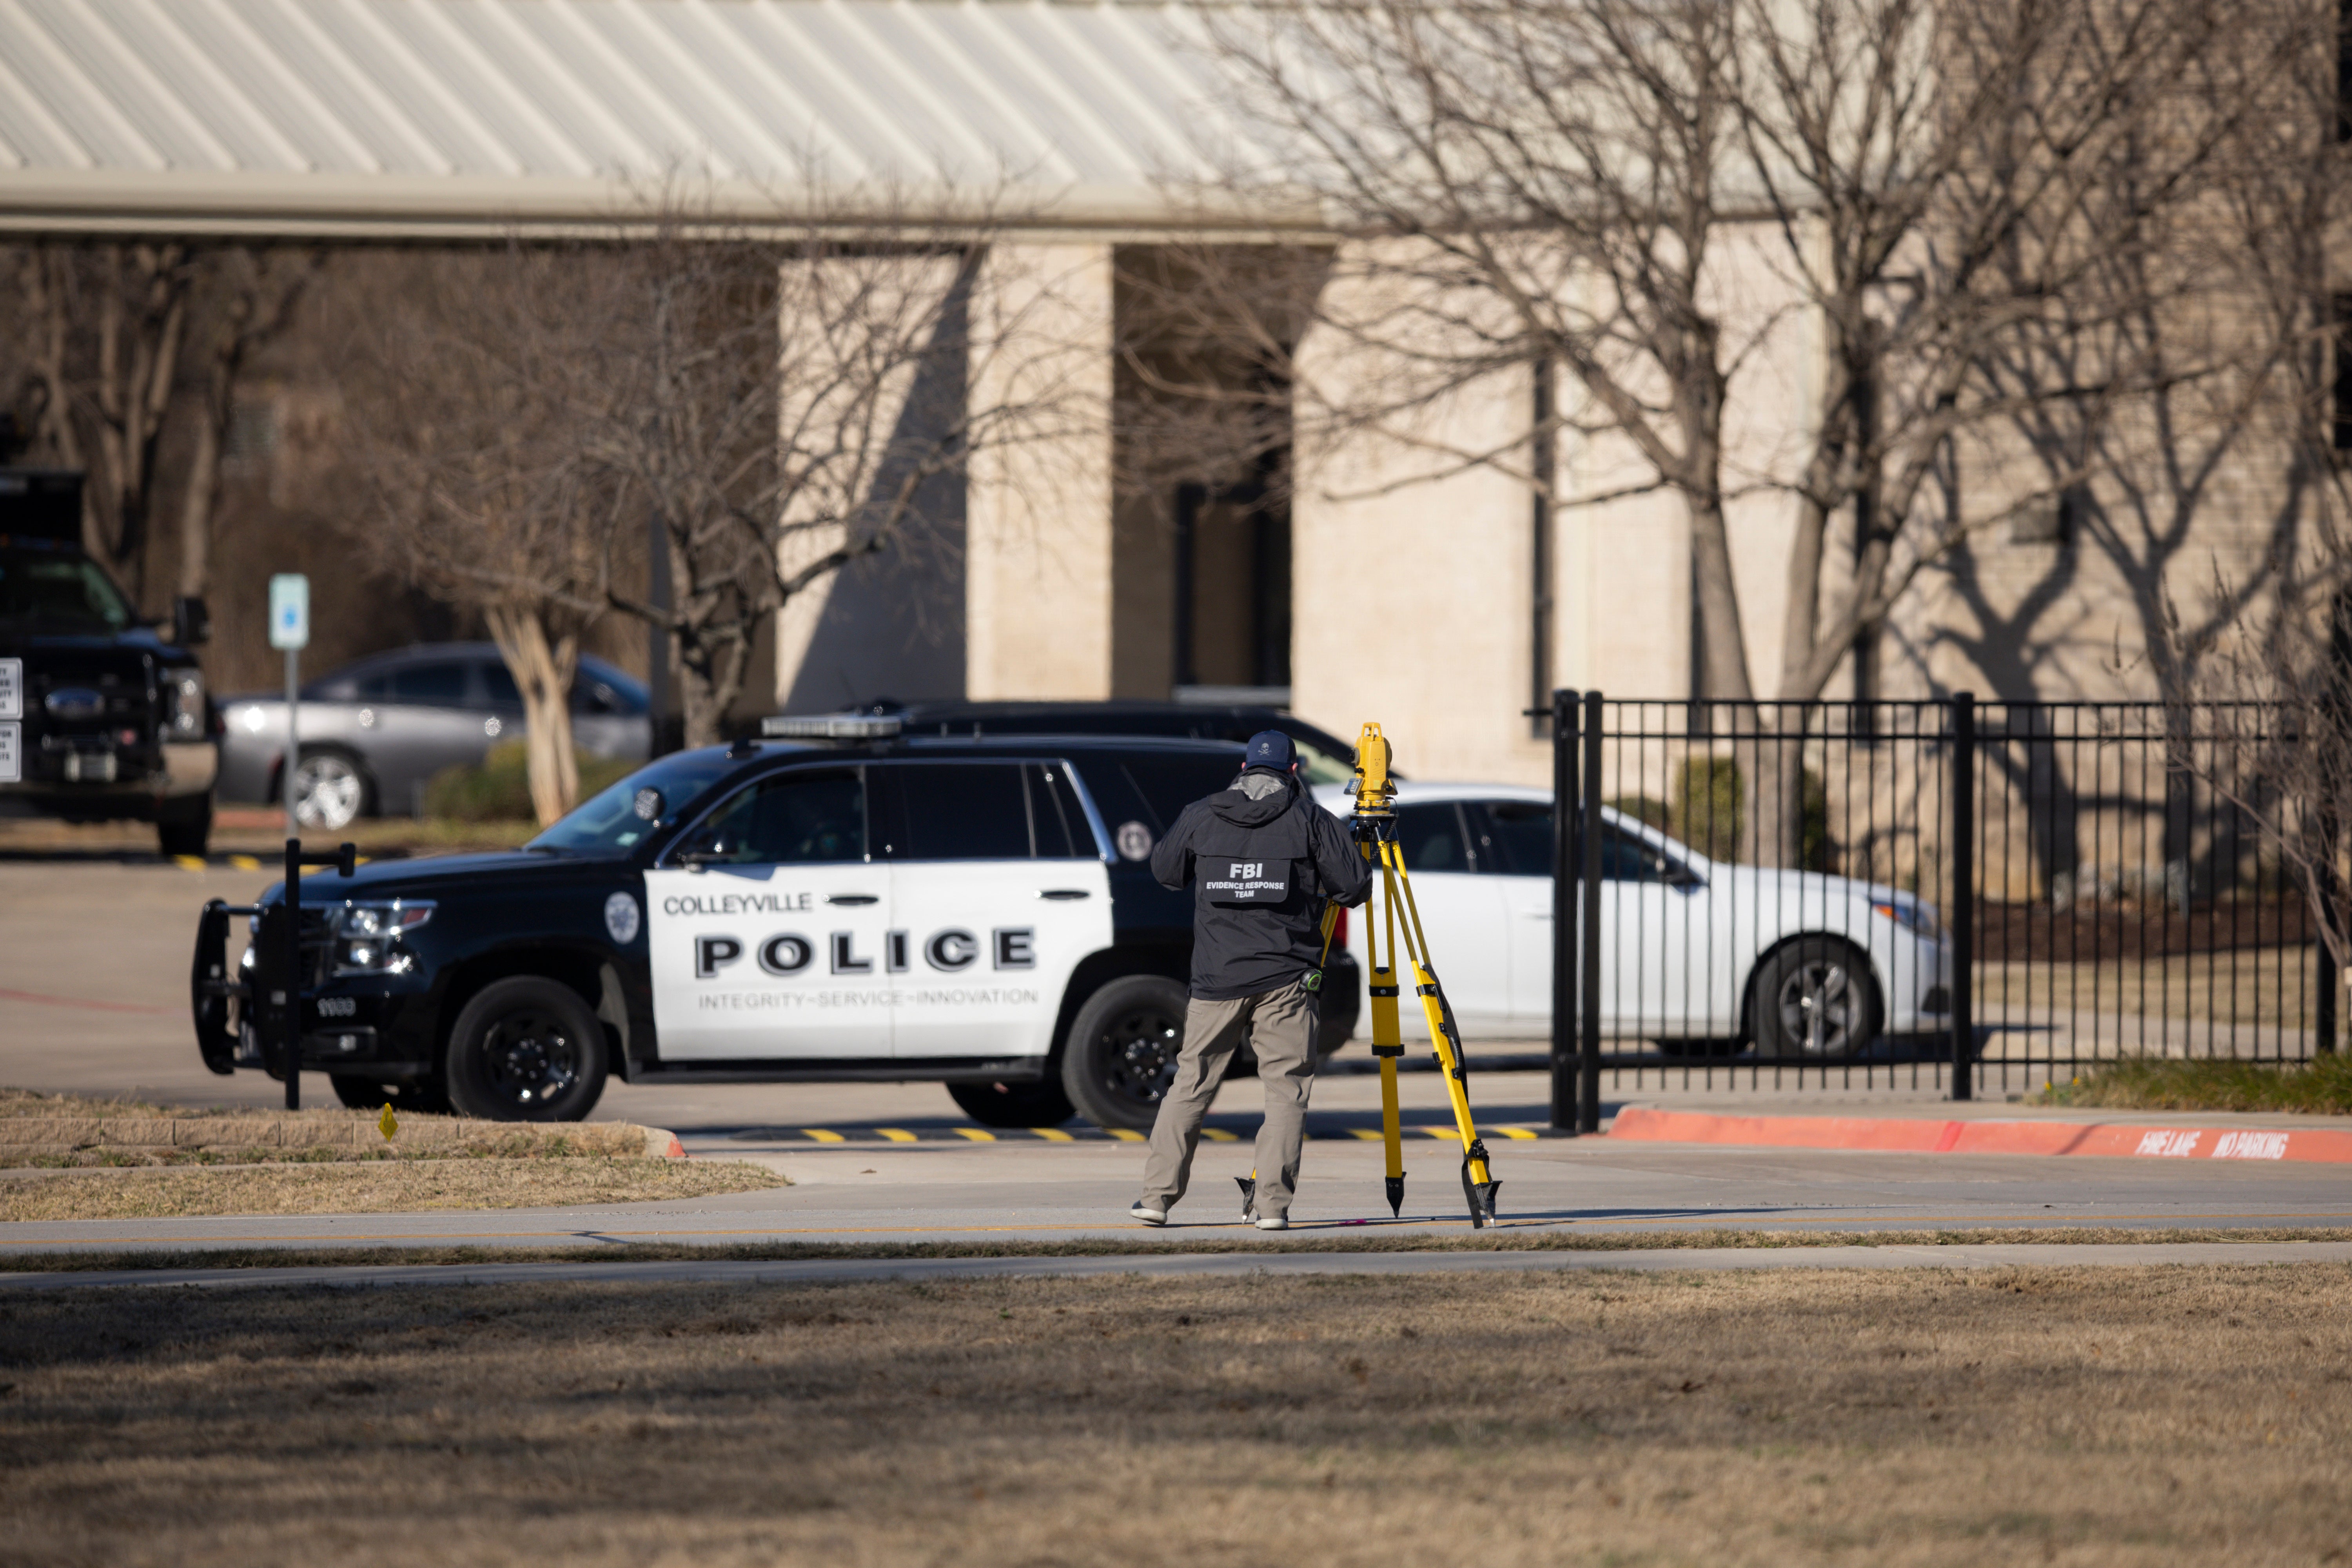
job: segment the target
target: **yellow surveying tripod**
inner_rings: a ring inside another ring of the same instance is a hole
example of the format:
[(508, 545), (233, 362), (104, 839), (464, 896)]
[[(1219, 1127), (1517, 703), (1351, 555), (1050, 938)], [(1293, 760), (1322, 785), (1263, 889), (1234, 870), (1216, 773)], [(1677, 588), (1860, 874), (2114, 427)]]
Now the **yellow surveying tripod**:
[[(1404, 1176), (1399, 1110), (1398, 1065), (1403, 1054), (1399, 1011), (1399, 952), (1409, 963), (1446, 1087), (1463, 1151), (1462, 1183), (1474, 1228), (1494, 1224), (1499, 1181), (1491, 1176), (1488, 1153), (1476, 1130), (1467, 1096), (1466, 1070), (1458, 1027), (1436, 974), (1397, 837), (1391, 747), (1376, 723), (1366, 723), (1359, 741), (1351, 826), (1356, 843), (1379, 871), (1378, 903), (1382, 918), (1376, 922), (1370, 900), (1363, 910), (1373, 1037), (1371, 1054), (1379, 1060), (1386, 1159), (1386, 1193), (1393, 1215), (1401, 1212)], [(1336, 906), (1325, 915), (1327, 937), (1337, 916)]]
[[(1401, 950), (1411, 966), (1463, 1146), (1462, 1183), (1474, 1228), (1494, 1224), (1499, 1181), (1491, 1175), (1489, 1155), (1476, 1130), (1466, 1090), (1466, 1068), (1458, 1028), (1435, 973), (1396, 834), (1391, 748), (1377, 723), (1365, 723), (1359, 739), (1351, 831), (1361, 854), (1376, 867), (1379, 896), (1364, 906), (1367, 963), (1373, 1028), (1372, 1054), (1380, 1063), (1386, 1163), (1385, 1192), (1393, 1215), (1401, 1214), (1404, 1180), (1397, 1066), (1402, 1056), (1396, 960)], [(1341, 907), (1334, 902), (1324, 910), (1322, 933), (1327, 961)], [(1255, 1173), (1235, 1180), (1242, 1194), (1245, 1220), (1253, 1214)], [(1319, 966), (1307, 982), (1308, 991), (1319, 990), (1323, 973)], [(1385, 921), (1376, 925), (1372, 911), (1376, 901)]]

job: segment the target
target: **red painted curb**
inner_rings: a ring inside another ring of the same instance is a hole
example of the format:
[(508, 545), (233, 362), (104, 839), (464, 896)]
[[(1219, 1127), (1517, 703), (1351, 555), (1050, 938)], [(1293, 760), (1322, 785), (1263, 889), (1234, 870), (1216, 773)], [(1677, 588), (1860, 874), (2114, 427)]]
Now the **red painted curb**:
[(1664, 1110), (1635, 1107), (1618, 1112), (1608, 1136), (1625, 1141), (1887, 1152), (2234, 1159), (2352, 1163), (2352, 1131), (2330, 1129), (2179, 1127), (2011, 1121), (1962, 1121), (1867, 1117), (1747, 1116)]

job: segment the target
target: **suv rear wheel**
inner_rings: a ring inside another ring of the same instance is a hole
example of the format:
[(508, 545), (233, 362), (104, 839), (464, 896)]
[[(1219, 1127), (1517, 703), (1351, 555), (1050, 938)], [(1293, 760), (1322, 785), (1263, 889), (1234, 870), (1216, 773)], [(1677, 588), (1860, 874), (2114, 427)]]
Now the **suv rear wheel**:
[(459, 1014), (448, 1043), (446, 1079), (453, 1106), (463, 1115), (496, 1121), (560, 1121), (583, 1120), (601, 1096), (608, 1072), (603, 1026), (577, 994), (556, 981), (528, 975), (499, 980), (482, 989)]
[(1109, 981), (1095, 992), (1076, 1015), (1063, 1055), (1062, 1087), (1079, 1112), (1104, 1128), (1149, 1131), (1172, 1082), (1182, 1044), (1188, 994), (1183, 983), (1160, 975), (1129, 975)]

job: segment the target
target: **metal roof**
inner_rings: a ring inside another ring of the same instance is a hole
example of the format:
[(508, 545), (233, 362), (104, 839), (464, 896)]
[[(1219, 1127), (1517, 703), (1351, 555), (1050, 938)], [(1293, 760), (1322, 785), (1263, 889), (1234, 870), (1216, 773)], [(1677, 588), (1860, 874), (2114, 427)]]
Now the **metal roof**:
[(1265, 226), (1271, 216), (1171, 203), (1171, 182), (1207, 173), (1202, 146), (1246, 138), (1219, 112), (1205, 56), (1186, 47), (1200, 25), (1181, 6), (1150, 0), (0, 0), (0, 228), (412, 236), (601, 224), (672, 195), (723, 219), (954, 221), (980, 212), (1014, 226), (1098, 231), (1224, 223)]

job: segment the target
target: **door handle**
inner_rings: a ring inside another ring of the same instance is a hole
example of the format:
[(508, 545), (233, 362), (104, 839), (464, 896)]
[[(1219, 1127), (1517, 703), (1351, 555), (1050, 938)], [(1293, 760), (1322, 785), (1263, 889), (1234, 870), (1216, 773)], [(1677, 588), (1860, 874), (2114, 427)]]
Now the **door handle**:
[(851, 893), (829, 895), (826, 900), (831, 905), (856, 906), (870, 905), (878, 902), (878, 897), (874, 895)]
[(1085, 900), (1091, 896), (1089, 890), (1071, 889), (1042, 889), (1038, 896), (1045, 900), (1061, 901)]

